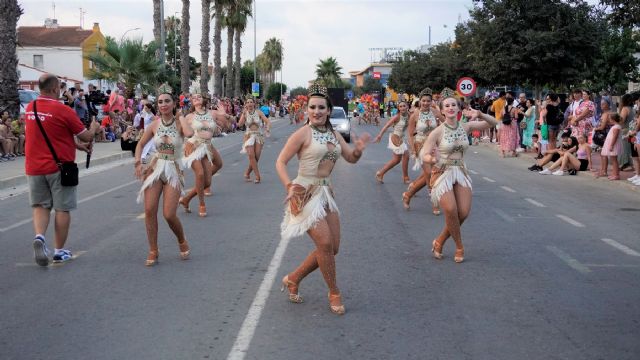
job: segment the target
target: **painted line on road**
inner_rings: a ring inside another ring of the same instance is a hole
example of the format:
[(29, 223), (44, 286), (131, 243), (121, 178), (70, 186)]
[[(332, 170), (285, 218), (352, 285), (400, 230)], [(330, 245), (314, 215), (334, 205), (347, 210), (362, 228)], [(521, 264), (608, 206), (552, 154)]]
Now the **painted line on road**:
[[(139, 182), (138, 179), (130, 182), (117, 186), (108, 190), (103, 191), (78, 201), (77, 203), (80, 204), (94, 199), (98, 197), (106, 194), (120, 189), (133, 184)], [(32, 217), (27, 219), (23, 220), (4, 228), (0, 228), (0, 232), (5, 232), (16, 228), (21, 226), (32, 222)]]
[(501, 210), (496, 208), (493, 208), (493, 211), (504, 220), (511, 223), (515, 222), (515, 219)]
[(479, 173), (477, 171), (469, 169), (469, 172), (475, 175), (478, 175)]
[(512, 193), (516, 193), (516, 190), (513, 189), (509, 187), (505, 186), (501, 186), (502, 189), (508, 192)]
[(547, 206), (537, 201), (530, 198), (524, 198), (524, 200), (530, 203), (535, 206), (543, 208)]
[(604, 238), (603, 237), (602, 241), (615, 248), (625, 253), (626, 254), (633, 256), (640, 257), (640, 253), (612, 239)]
[(267, 271), (250, 307), (241, 327), (231, 350), (227, 357), (227, 360), (242, 360), (246, 357), (248, 350), (267, 300), (271, 291), (284, 254), (289, 243), (289, 239), (281, 239), (279, 244), (269, 265)]
[(556, 218), (557, 217), (572, 225), (576, 227), (585, 227), (585, 225), (567, 216), (560, 214), (556, 214)]
[(546, 246), (546, 248), (563, 261), (569, 266), (575, 270), (583, 274), (587, 274), (591, 272), (589, 268), (583, 264), (582, 264), (563, 251), (554, 246)]
[(137, 216), (136, 219), (144, 219), (145, 217), (145, 213), (143, 212)]
[(614, 268), (616, 267), (631, 268), (635, 268), (640, 267), (640, 265), (620, 264), (584, 264), (585, 266), (592, 267)]
[(495, 183), (496, 181), (492, 179), (487, 177), (484, 177), (482, 178), (488, 182)]

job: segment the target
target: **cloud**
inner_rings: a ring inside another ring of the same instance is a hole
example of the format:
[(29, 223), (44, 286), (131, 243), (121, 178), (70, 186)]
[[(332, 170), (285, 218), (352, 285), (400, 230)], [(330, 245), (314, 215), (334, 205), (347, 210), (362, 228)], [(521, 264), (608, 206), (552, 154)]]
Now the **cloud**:
[[(335, 57), (342, 68), (344, 77), (348, 76), (348, 71), (364, 69), (372, 61), (369, 48), (392, 47), (414, 49), (428, 41), (428, 25), (432, 27), (432, 44), (453, 38), (453, 31), (459, 17), (464, 21), (468, 18), (468, 10), (472, 5), (472, 0), (433, 1), (403, 0), (257, 0), (257, 53), (261, 51), (265, 41), (274, 36), (281, 40), (284, 48), (283, 81), (291, 87), (306, 86), (307, 81), (315, 77), (315, 67), (319, 60), (331, 56)], [(103, 33), (118, 39), (129, 29), (141, 28), (127, 33), (126, 37), (143, 37), (145, 41), (153, 40), (153, 9), (151, 0), (113, 0), (109, 1), (91, 0), (78, 1), (56, 0), (56, 15), (61, 25), (80, 25), (80, 7), (85, 10), (85, 28), (90, 28), (94, 22), (99, 22)], [(19, 22), (19, 26), (33, 26), (42, 25), (47, 17), (53, 17), (52, 1), (22, 0), (21, 4), (25, 11)], [(201, 18), (201, 2), (196, 0), (190, 0), (190, 54), (200, 62)], [(241, 53), (243, 60), (254, 58), (253, 19), (249, 19), (247, 30), (242, 38), (243, 47)], [(181, 14), (181, 0), (165, 0), (165, 17)], [(226, 63), (226, 32), (222, 31), (222, 64)], [(208, 61), (212, 63), (213, 47)]]

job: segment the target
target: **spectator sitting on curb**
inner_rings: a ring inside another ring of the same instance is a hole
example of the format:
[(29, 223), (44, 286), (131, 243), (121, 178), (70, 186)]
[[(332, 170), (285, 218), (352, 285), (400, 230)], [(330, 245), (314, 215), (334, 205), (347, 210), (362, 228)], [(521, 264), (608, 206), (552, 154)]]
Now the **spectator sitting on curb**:
[(573, 153), (577, 151), (578, 143), (577, 139), (575, 137), (571, 136), (569, 130), (561, 135), (562, 141), (562, 147), (554, 149), (548, 149), (545, 153), (541, 160), (540, 158), (533, 166), (527, 168), (531, 171), (540, 171), (544, 170), (543, 166), (550, 162), (555, 162), (561, 159), (565, 152), (569, 152)]
[[(558, 160), (548, 168), (538, 173), (542, 175), (547, 175), (551, 174), (561, 176), (567, 172), (571, 175), (576, 175), (578, 171), (584, 171), (591, 170), (591, 148), (587, 142), (584, 134), (578, 135), (578, 147), (575, 156), (572, 152), (566, 151), (563, 153), (562, 158)], [(557, 168), (559, 170), (552, 171)]]
[(2, 148), (3, 156), (2, 154), (3, 161), (12, 160), (17, 156), (14, 152), (16, 146), (18, 142), (18, 138), (15, 137), (11, 131), (9, 126), (5, 125), (9, 123), (9, 114), (6, 110), (2, 115), (2, 117), (0, 120), (0, 143)]
[(539, 141), (539, 135), (537, 134), (532, 134), (531, 137), (531, 142), (532, 140), (530, 147), (532, 151), (536, 153), (536, 155), (535, 159), (541, 159), (543, 156), (541, 150), (541, 145)]
[(23, 113), (18, 120), (13, 120), (10, 127), (13, 134), (17, 139), (18, 137), (18, 142), (17, 146), (15, 150), (18, 156), (24, 156), (25, 148), (25, 117)]

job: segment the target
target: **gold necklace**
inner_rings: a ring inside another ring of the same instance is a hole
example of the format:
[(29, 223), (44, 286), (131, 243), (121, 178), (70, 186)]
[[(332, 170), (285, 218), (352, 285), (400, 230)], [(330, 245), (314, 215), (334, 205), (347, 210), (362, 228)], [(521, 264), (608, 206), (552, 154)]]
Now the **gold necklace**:
[(161, 121), (163, 125), (163, 126), (168, 127), (174, 124), (175, 120), (175, 116), (173, 116), (170, 123), (166, 124), (164, 118), (161, 117)]

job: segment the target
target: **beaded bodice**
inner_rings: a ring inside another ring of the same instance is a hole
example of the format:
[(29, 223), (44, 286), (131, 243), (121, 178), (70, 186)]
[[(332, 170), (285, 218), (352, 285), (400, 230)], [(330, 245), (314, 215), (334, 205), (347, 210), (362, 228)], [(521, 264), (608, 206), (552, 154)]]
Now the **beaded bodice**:
[(437, 121), (434, 114), (430, 111), (428, 112), (420, 112), (416, 126), (416, 135), (427, 136), (431, 131), (437, 127)]
[(245, 118), (245, 123), (247, 130), (247, 131), (254, 125), (255, 125), (259, 128), (262, 124), (262, 122), (258, 113), (255, 109), (253, 113), (246, 112), (245, 114), (246, 120)]
[(180, 146), (181, 141), (178, 132), (175, 117), (169, 126), (167, 126), (163, 123), (162, 118), (159, 124), (154, 139), (155, 144), (158, 151), (175, 151), (176, 147)]
[(207, 131), (213, 133), (217, 125), (214, 120), (209, 111), (204, 114), (200, 114), (195, 111), (192, 123), (192, 127), (195, 132), (203, 131)]
[(458, 123), (454, 129), (445, 123), (442, 123), (442, 134), (438, 148), (441, 159), (462, 159), (465, 152), (469, 146), (467, 133), (461, 123)]
[(321, 131), (313, 126), (310, 126), (311, 132), (311, 141), (308, 147), (307, 147), (301, 152), (299, 160), (299, 167), (298, 176), (313, 178), (317, 177), (318, 167), (322, 161), (328, 160), (334, 163), (339, 159), (341, 152), (341, 147), (335, 135), (332, 131)]
[(403, 137), (405, 131), (408, 125), (408, 115), (406, 116), (400, 115), (398, 120), (394, 126), (393, 129), (393, 134), (394, 134), (400, 137)]

